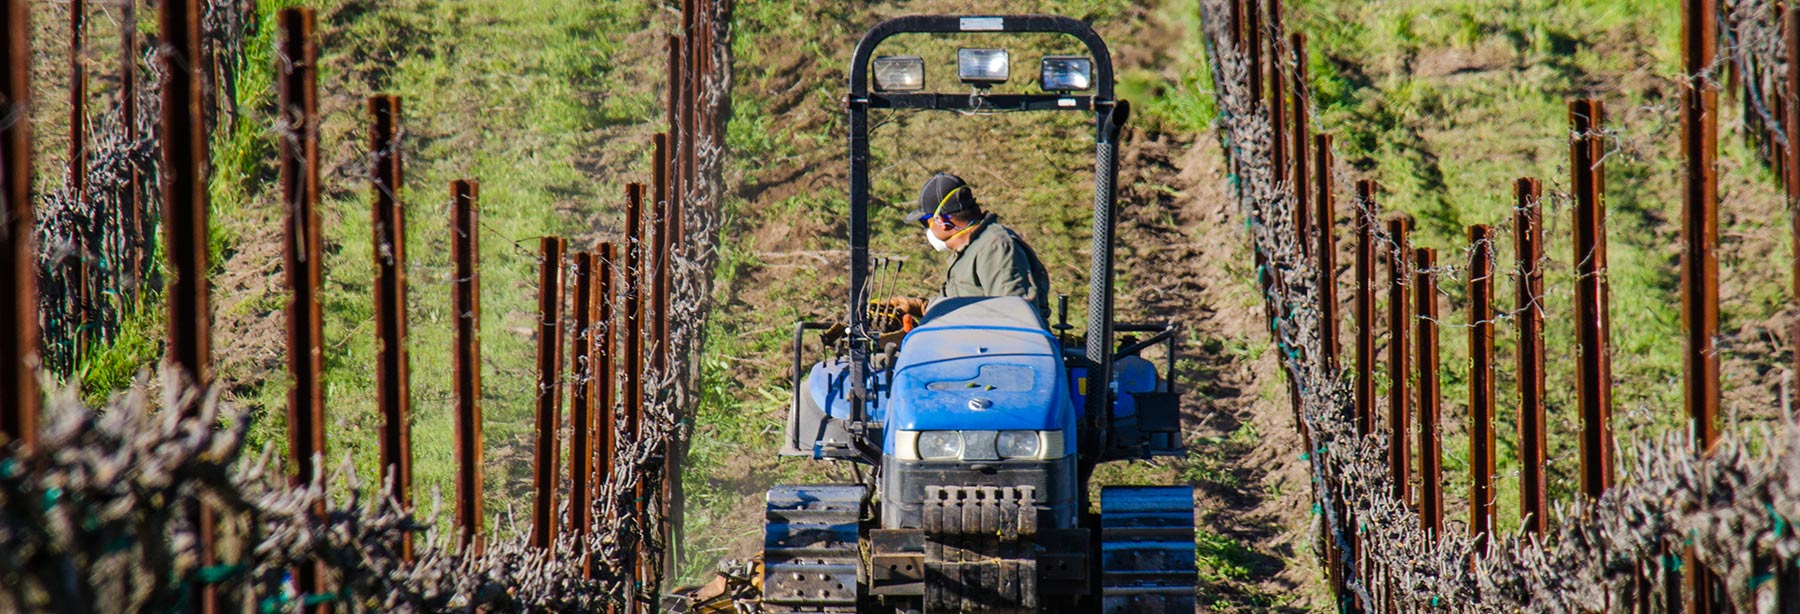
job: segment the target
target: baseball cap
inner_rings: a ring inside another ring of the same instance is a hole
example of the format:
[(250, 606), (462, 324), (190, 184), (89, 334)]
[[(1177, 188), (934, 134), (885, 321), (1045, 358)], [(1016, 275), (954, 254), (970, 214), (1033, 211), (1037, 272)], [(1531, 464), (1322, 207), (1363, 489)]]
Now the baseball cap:
[(956, 213), (977, 208), (977, 203), (971, 188), (960, 177), (947, 173), (936, 173), (926, 181), (921, 190), (916, 210), (907, 214), (906, 218), (908, 222), (919, 223), (935, 215)]

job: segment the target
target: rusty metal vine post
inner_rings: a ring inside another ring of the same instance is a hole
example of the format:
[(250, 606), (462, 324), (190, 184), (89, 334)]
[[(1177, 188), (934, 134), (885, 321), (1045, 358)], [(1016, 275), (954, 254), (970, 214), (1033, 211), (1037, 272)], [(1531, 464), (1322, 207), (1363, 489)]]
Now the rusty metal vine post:
[(626, 242), (624, 260), (624, 305), (623, 324), (621, 328), (623, 351), (623, 378), (626, 422), (623, 434), (628, 445), (636, 443), (640, 435), (643, 400), (642, 379), (643, 355), (641, 327), (642, 305), (641, 295), (643, 276), (642, 258), (644, 225), (642, 218), (643, 185), (630, 183), (627, 187)]
[(1253, 107), (1258, 104), (1263, 94), (1262, 20), (1260, 13), (1260, 0), (1237, 0), (1243, 19), (1243, 42), (1240, 48), (1247, 57), (1247, 72), (1250, 103)]
[[(615, 269), (613, 243), (604, 242), (599, 245), (597, 269), (597, 289), (594, 297), (598, 311), (595, 321), (598, 335), (591, 349), (590, 363), (595, 365), (594, 422), (597, 473), (600, 477), (594, 484), (596, 499), (613, 472), (613, 460), (617, 452), (618, 439), (615, 434), (616, 422), (616, 403), (613, 333), (615, 328), (614, 310), (615, 290), (613, 275)], [(602, 518), (597, 520), (610, 522), (617, 519)]]
[[(670, 180), (665, 160), (667, 153), (667, 135), (658, 134), (654, 140), (653, 179), (655, 233), (652, 254), (651, 336), (653, 344), (650, 369), (665, 381), (669, 381), (670, 302), (669, 298), (672, 244), (670, 232), (674, 225), (673, 213), (676, 207), (666, 187)], [(668, 555), (675, 547), (671, 512), (679, 507), (680, 447), (672, 438), (666, 445), (663, 456), (663, 482), (658, 502), (665, 520), (660, 526), (666, 550), (663, 562), (663, 576), (672, 577), (675, 571), (671, 566), (674, 557)], [(665, 401), (673, 401), (664, 389), (662, 394)]]
[(664, 191), (662, 199), (677, 203), (683, 198), (684, 190), (681, 180), (681, 155), (687, 134), (680, 111), (684, 100), (682, 93), (685, 58), (682, 53), (685, 46), (681, 38), (671, 34), (667, 37), (668, 53), (668, 79), (669, 87), (666, 105), (666, 132), (662, 134), (664, 147), (656, 156), (663, 166), (657, 183), (661, 184)]
[[(1786, 62), (1787, 82), (1791, 85), (1785, 112), (1789, 129), (1786, 156), (1786, 193), (1789, 202), (1792, 238), (1792, 292), (1796, 303), (1800, 303), (1800, 6), (1794, 6), (1785, 12), (1783, 32), (1787, 54)], [(1796, 377), (1800, 377), (1800, 328), (1796, 328), (1797, 337), (1793, 339)]]
[[(1683, 249), (1681, 273), (1683, 322), (1687, 331), (1683, 348), (1684, 394), (1696, 455), (1705, 455), (1717, 443), (1720, 394), (1720, 363), (1715, 341), (1719, 333), (1718, 218), (1717, 142), (1718, 138), (1718, 94), (1710, 78), (1717, 49), (1719, 7), (1716, 0), (1683, 0), (1683, 56), (1686, 81), (1681, 105), (1684, 166), (1682, 231)], [(1699, 562), (1690, 547), (1687, 559), (1689, 611), (1701, 614), (1728, 610), (1721, 579)]]
[[(68, 170), (71, 192), (78, 203), (87, 201), (87, 122), (88, 72), (82, 57), (86, 41), (86, 0), (70, 0), (69, 24), (70, 28), (69, 55), (70, 78), (69, 101), (69, 151)], [(92, 315), (93, 284), (87, 262), (96, 247), (96, 232), (92, 229), (99, 221), (94, 219), (95, 224), (79, 230), (74, 253), (63, 260), (64, 290), (75, 325), (70, 337), (69, 372), (74, 373), (80, 366), (89, 344)]]
[[(1355, 279), (1354, 284), (1353, 311), (1357, 326), (1354, 390), (1354, 422), (1356, 435), (1366, 438), (1375, 430), (1375, 389), (1374, 374), (1376, 355), (1375, 313), (1377, 184), (1371, 180), (1360, 180), (1356, 182), (1356, 205), (1351, 214), (1351, 227), (1356, 236), (1353, 274)], [(1352, 559), (1364, 587), (1372, 596), (1377, 575), (1373, 561), (1361, 554), (1367, 550), (1359, 535)], [(1320, 161), (1320, 177), (1331, 177), (1331, 166), (1328, 159)], [(1360, 526), (1360, 522), (1353, 518), (1349, 523), (1352, 527)], [(1366, 611), (1358, 603), (1354, 611)], [(1328, 154), (1330, 148), (1321, 147)]]
[[(1305, 34), (1293, 33), (1290, 38), (1292, 68), (1290, 73), (1291, 113), (1292, 129), (1290, 135), (1292, 143), (1291, 179), (1295, 196), (1294, 206), (1296, 223), (1297, 243), (1303, 255), (1314, 248), (1312, 235), (1315, 225), (1315, 213), (1311, 209), (1308, 190), (1313, 187), (1309, 179), (1308, 159), (1311, 148), (1309, 135), (1308, 120), (1305, 54)], [(1316, 223), (1322, 233), (1331, 224), (1329, 219), (1317, 219)], [(1328, 173), (1320, 172), (1326, 179), (1322, 185), (1328, 192), (1329, 186)], [(1329, 362), (1335, 368), (1335, 351)]]
[(200, 57), (201, 13), (198, 0), (172, 0), (161, 4), (160, 22), (165, 48), (162, 57), (166, 80), (162, 92), (164, 174), (162, 178), (164, 244), (172, 277), (167, 290), (168, 318), (166, 359), (191, 383), (203, 386), (210, 381), (210, 322), (207, 239), (209, 235), (208, 200), (208, 141), (201, 104), (203, 81), (197, 74), (197, 64), (191, 60)]
[[(1316, 181), (1314, 199), (1318, 227), (1315, 248), (1317, 266), (1320, 318), (1321, 324), (1320, 339), (1323, 363), (1330, 374), (1335, 378), (1340, 366), (1338, 334), (1339, 328), (1334, 229), (1335, 205), (1332, 194), (1331, 157), (1331, 136), (1320, 134), (1313, 139), (1314, 168)], [(1346, 420), (1354, 420), (1354, 415), (1346, 415)], [(1349, 408), (1352, 413), (1356, 408)]]
[[(319, 209), (319, 123), (317, 104), (315, 14), (310, 8), (283, 9), (277, 17), (281, 38), (276, 67), (281, 140), (276, 148), (283, 198), (287, 206), (285, 275), (291, 298), (286, 310), (287, 349), (290, 375), (295, 379), (288, 395), (287, 419), (290, 470), (294, 472), (293, 484), (304, 487), (313, 484), (319, 477), (315, 470), (325, 454), (322, 319), (319, 295), (323, 253)], [(297, 590), (309, 594), (325, 594), (323, 565), (317, 562), (296, 569)], [(314, 505), (314, 515), (324, 516), (324, 500)], [(321, 604), (310, 611), (325, 612), (327, 607)]]
[(1361, 180), (1356, 183), (1357, 207), (1353, 213), (1352, 226), (1356, 234), (1354, 263), (1355, 289), (1353, 309), (1357, 324), (1356, 359), (1357, 369), (1354, 382), (1356, 409), (1356, 431), (1359, 436), (1366, 436), (1373, 432), (1375, 407), (1374, 363), (1376, 359), (1375, 313), (1376, 257), (1376, 194), (1379, 188), (1372, 180)]
[[(667, 57), (665, 69), (665, 79), (667, 86), (665, 104), (664, 131), (660, 134), (666, 143), (678, 142), (682, 135), (680, 110), (682, 102), (681, 89), (682, 85), (684, 44), (680, 35), (670, 34), (665, 39)], [(673, 160), (677, 150), (671, 145), (659, 157), (669, 168), (674, 166)], [(670, 194), (675, 194), (675, 189), (666, 183), (662, 187)], [(675, 178), (666, 174), (664, 182), (673, 182)]]
[[(651, 318), (649, 335), (654, 346), (651, 350), (650, 361), (651, 369), (661, 377), (665, 375), (669, 365), (668, 339), (669, 331), (669, 277), (670, 269), (669, 254), (671, 246), (669, 233), (671, 204), (666, 191), (653, 187), (652, 215), (650, 232), (651, 238), (649, 273), (651, 283), (649, 313)], [(656, 139), (655, 148), (660, 159), (667, 141), (665, 137)], [(662, 169), (662, 174), (657, 174), (653, 164), (654, 183), (664, 183), (667, 169)]]
[(86, 43), (87, 34), (86, 21), (87, 5), (86, 0), (69, 0), (69, 62), (70, 78), (69, 101), (69, 149), (68, 170), (73, 194), (78, 202), (84, 199), (86, 184), (86, 105), (88, 94), (88, 73), (82, 57)]
[[(1300, 150), (1299, 159), (1313, 156), (1311, 180), (1317, 225), (1316, 234), (1302, 233), (1302, 237), (1316, 240), (1316, 281), (1320, 314), (1320, 357), (1333, 383), (1341, 377), (1338, 336), (1339, 328), (1335, 250), (1334, 205), (1331, 174), (1330, 135), (1319, 134), (1311, 139), (1311, 146)], [(1341, 602), (1354, 609), (1348, 584), (1351, 566), (1356, 557), (1357, 536), (1352, 532), (1344, 538), (1347, 547), (1330, 549), (1334, 589)], [(1297, 121), (1304, 126), (1304, 71), (1297, 71), (1295, 104)], [(1340, 522), (1353, 527), (1356, 523), (1346, 502), (1340, 497), (1333, 497), (1332, 504)], [(1357, 418), (1357, 406), (1339, 407), (1339, 418), (1353, 425)], [(1304, 170), (1297, 161), (1295, 174), (1299, 180), (1297, 193), (1304, 193), (1307, 181)], [(1304, 58), (1304, 52), (1297, 47), (1296, 58)], [(1295, 43), (1302, 43), (1302, 36), (1295, 34)], [(1303, 127), (1297, 134), (1305, 134)]]
[[(162, 87), (163, 165), (162, 179), (164, 247), (172, 278), (165, 291), (167, 318), (165, 359), (177, 376), (177, 385), (203, 389), (211, 384), (210, 360), (211, 356), (210, 284), (207, 278), (209, 225), (208, 174), (209, 165), (208, 136), (203, 108), (205, 80), (198, 74), (203, 31), (199, 0), (169, 0), (160, 4), (159, 24), (165, 46), (161, 57), (166, 81)], [(194, 515), (201, 566), (209, 567), (218, 563), (214, 549), (216, 525), (214, 509), (199, 503)], [(202, 614), (214, 614), (223, 608), (216, 585), (202, 582), (191, 609)], [(195, 419), (201, 409), (197, 400), (176, 409), (183, 415)]]
[[(644, 274), (643, 260), (645, 226), (643, 219), (643, 185), (634, 183), (627, 186), (624, 287), (624, 313), (622, 319), (624, 422), (621, 432), (624, 448), (628, 449), (642, 441), (644, 407), (643, 388), (643, 362), (642, 297)], [(631, 553), (623, 564), (634, 584), (644, 579), (647, 547), (641, 539), (626, 550)], [(646, 490), (641, 480), (636, 487), (631, 513), (638, 527), (647, 518)], [(627, 611), (637, 611), (638, 605), (635, 589), (627, 605)], [(619, 460), (628, 463), (636, 462), (637, 457), (627, 456)]]
[(562, 324), (562, 269), (565, 244), (562, 238), (546, 236), (540, 239), (539, 259), (539, 293), (536, 410), (535, 418), (536, 436), (533, 470), (533, 519), (530, 537), (532, 545), (547, 552), (553, 548), (558, 531), (557, 526), (556, 491), (558, 487), (559, 457), (558, 430), (560, 423), (560, 388)]
[(0, 122), (0, 213), (0, 284), (0, 356), (0, 455), (6, 455), (9, 442), (17, 441), (26, 446), (34, 445), (37, 437), (37, 417), (40, 401), (37, 376), (38, 350), (37, 260), (33, 243), (34, 205), (31, 197), (32, 145), (29, 123), (31, 100), (30, 0), (6, 0), (0, 11), (0, 31), (6, 34), (0, 44), (0, 103), (0, 112), (17, 115), (17, 121)]
[(1236, 51), (1242, 53), (1244, 49), (1245, 36), (1244, 29), (1244, 9), (1242, 0), (1231, 0), (1227, 8), (1229, 21), (1228, 30), (1229, 39)]
[(640, 426), (639, 419), (643, 414), (643, 343), (644, 337), (640, 322), (643, 315), (643, 226), (644, 184), (625, 185), (625, 319), (619, 330), (625, 349), (625, 376), (621, 393), (625, 394), (625, 444), (637, 443)]
[[(139, 38), (136, 0), (123, 0), (120, 4), (120, 36), (122, 48), (120, 67), (120, 91), (119, 95), (123, 128), (128, 141), (136, 142), (139, 135), (137, 123)], [(126, 234), (127, 266), (129, 271), (131, 298), (134, 305), (139, 301), (147, 272), (146, 253), (148, 249), (148, 227), (141, 197), (139, 172), (135, 165), (124, 176)]]
[(1409, 278), (1411, 249), (1408, 240), (1412, 220), (1402, 217), (1387, 221), (1388, 246), (1386, 257), (1389, 282), (1388, 295), (1388, 371), (1390, 382), (1388, 403), (1389, 451), (1390, 478), (1393, 483), (1394, 497), (1404, 504), (1411, 500), (1408, 439), (1410, 432), (1410, 395), (1408, 387), (1410, 371), (1408, 332), (1413, 320), (1412, 305), (1408, 299), (1410, 283)]
[[(699, 2), (684, 0), (680, 52), (672, 58), (670, 68), (675, 78), (670, 89), (671, 133), (675, 138), (667, 154), (673, 161), (657, 181), (673, 184), (663, 201), (658, 203), (653, 297), (655, 317), (652, 323), (654, 344), (653, 371), (669, 382), (670, 332), (668, 305), (670, 258), (677, 243), (683, 199), (694, 190), (695, 155), (698, 134), (696, 118), (702, 61)], [(663, 483), (658, 503), (662, 510), (661, 538), (665, 548), (662, 563), (662, 577), (673, 577), (682, 502), (680, 488), (681, 459), (685, 451), (678, 438), (670, 438), (663, 451)], [(663, 394), (676, 420), (682, 419), (666, 389)]]
[[(569, 434), (574, 438), (569, 444), (569, 523), (573, 525), (575, 537), (585, 537), (589, 528), (589, 514), (594, 504), (594, 489), (591, 482), (594, 470), (594, 430), (589, 429), (594, 417), (594, 328), (598, 328), (599, 303), (594, 300), (594, 277), (599, 274), (594, 268), (598, 254), (581, 252), (574, 257), (574, 292), (568, 304), (574, 314), (574, 348), (569, 349), (569, 357), (575, 370), (569, 405)], [(594, 571), (586, 549), (581, 549), (581, 574), (589, 579)]]
[(1540, 180), (1520, 177), (1515, 184), (1515, 251), (1518, 273), (1516, 303), (1519, 331), (1517, 376), (1519, 391), (1518, 425), (1519, 431), (1519, 462), (1521, 467), (1520, 516), (1525, 530), (1541, 534), (1548, 531), (1548, 506), (1546, 472), (1547, 455), (1545, 350), (1543, 327), (1543, 232), (1541, 206), (1542, 188)]
[(1468, 228), (1468, 238), (1473, 249), (1470, 257), (1469, 284), (1470, 315), (1469, 342), (1471, 360), (1470, 387), (1470, 465), (1471, 473), (1469, 529), (1477, 554), (1484, 554), (1494, 533), (1493, 523), (1496, 505), (1493, 478), (1496, 466), (1495, 405), (1495, 368), (1494, 249), (1491, 229), (1483, 224)]
[(1265, 4), (1263, 14), (1268, 49), (1265, 61), (1268, 73), (1267, 78), (1269, 91), (1268, 110), (1270, 117), (1270, 155), (1272, 171), (1276, 177), (1287, 178), (1289, 172), (1288, 131), (1290, 127), (1287, 112), (1286, 81), (1281, 69), (1285, 61), (1281, 48), (1283, 43), (1280, 0), (1263, 0)]
[(679, 210), (687, 195), (695, 189), (696, 156), (698, 131), (695, 118), (700, 82), (702, 57), (700, 45), (698, 1), (684, 0), (684, 28), (682, 37), (686, 48), (681, 64), (680, 111), (679, 147), (675, 148), (679, 158), (673, 170), (680, 189), (674, 193), (672, 210)]
[[(588, 529), (591, 498), (589, 483), (592, 467), (590, 440), (591, 432), (587, 427), (591, 419), (593, 374), (590, 361), (593, 337), (594, 309), (592, 290), (593, 254), (585, 252), (573, 254), (573, 294), (570, 307), (574, 320), (574, 342), (568, 353), (572, 370), (570, 409), (570, 472), (571, 478), (570, 531), (578, 537), (585, 535)], [(583, 573), (590, 576), (592, 570), (584, 551)]]
[[(1784, 16), (1784, 34), (1786, 51), (1787, 81), (1790, 85), (1786, 111), (1788, 131), (1788, 147), (1786, 151), (1786, 190), (1789, 203), (1792, 241), (1792, 296), (1796, 304), (1800, 304), (1800, 6), (1790, 6)], [(1800, 318), (1797, 318), (1790, 333), (1790, 351), (1793, 362), (1790, 368), (1795, 377), (1800, 378)]]
[(1684, 19), (1683, 42), (1686, 82), (1681, 105), (1684, 166), (1684, 203), (1682, 221), (1683, 252), (1681, 272), (1683, 319), (1687, 331), (1684, 352), (1684, 392), (1695, 443), (1703, 451), (1711, 448), (1718, 438), (1717, 417), (1720, 390), (1719, 361), (1714, 341), (1718, 334), (1719, 316), (1717, 239), (1717, 166), (1718, 94), (1709, 80), (1716, 50), (1717, 8), (1715, 0), (1683, 0)]
[[(653, 236), (650, 251), (650, 330), (650, 370), (663, 382), (670, 380), (670, 281), (670, 213), (674, 203), (662, 200), (654, 204), (652, 218)], [(669, 514), (680, 502), (675, 491), (680, 481), (680, 442), (670, 437), (662, 449), (662, 471), (661, 492), (657, 493), (657, 508), (661, 508), (661, 529), (664, 552), (662, 559), (662, 576), (671, 576), (671, 557), (667, 555), (673, 550), (673, 523)], [(657, 384), (657, 403), (673, 410), (669, 390)]]
[(1416, 349), (1418, 382), (1420, 505), (1421, 526), (1434, 539), (1443, 535), (1443, 494), (1441, 428), (1441, 399), (1438, 375), (1439, 359), (1438, 316), (1435, 275), (1437, 256), (1436, 249), (1420, 248), (1415, 250), (1413, 275), (1415, 306), (1417, 317)]
[(323, 358), (319, 288), (321, 277), (322, 241), (319, 212), (319, 119), (317, 110), (315, 16), (311, 9), (284, 9), (277, 18), (282, 35), (279, 55), (276, 60), (279, 116), (281, 124), (281, 143), (276, 147), (283, 198), (287, 208), (285, 275), (291, 296), (287, 311), (289, 365), (294, 384), (289, 393), (288, 415), (290, 459), (298, 484), (310, 484), (314, 478), (314, 458), (324, 452)]
[(1604, 174), (1602, 163), (1605, 141), (1600, 131), (1604, 121), (1604, 106), (1599, 100), (1582, 99), (1569, 102), (1572, 127), (1571, 154), (1572, 191), (1575, 197), (1573, 256), (1576, 272), (1576, 338), (1578, 346), (1578, 375), (1577, 394), (1582, 424), (1581, 447), (1581, 488), (1585, 495), (1596, 499), (1611, 486), (1613, 476), (1610, 423), (1611, 401), (1611, 366), (1607, 348), (1609, 341), (1608, 286), (1604, 275), (1607, 265), (1605, 233)]
[(452, 199), (451, 239), (454, 274), (452, 294), (452, 308), (456, 331), (454, 358), (455, 452), (457, 460), (456, 491), (456, 524), (461, 546), (474, 552), (479, 549), (484, 510), (482, 474), (483, 448), (481, 397), (479, 236), (479, 184), (471, 180), (458, 180), (451, 183)]
[[(376, 95), (367, 100), (371, 122), (370, 140), (372, 191), (372, 220), (375, 274), (374, 281), (375, 328), (377, 341), (377, 405), (381, 408), (383, 420), (380, 436), (380, 464), (382, 477), (392, 480), (393, 495), (403, 506), (411, 504), (412, 464), (410, 429), (410, 381), (408, 349), (405, 210), (398, 193), (404, 185), (400, 97), (392, 95)], [(409, 533), (402, 542), (403, 558), (412, 560), (412, 539)]]

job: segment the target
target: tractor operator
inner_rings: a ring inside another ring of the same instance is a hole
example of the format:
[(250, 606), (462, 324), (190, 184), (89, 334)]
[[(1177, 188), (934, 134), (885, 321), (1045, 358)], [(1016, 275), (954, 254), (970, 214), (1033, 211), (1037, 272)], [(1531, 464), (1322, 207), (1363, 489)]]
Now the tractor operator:
[[(983, 212), (972, 190), (962, 178), (947, 173), (938, 173), (929, 178), (922, 188), (916, 210), (908, 214), (906, 220), (924, 225), (927, 241), (938, 251), (955, 253), (939, 293), (940, 297), (977, 297), (1020, 296), (1033, 304), (1044, 321), (1048, 321), (1049, 282), (1047, 272), (1036, 254), (1017, 233), (1003, 225), (996, 214)], [(890, 298), (890, 304), (906, 313), (922, 317), (928, 300), (912, 297)]]

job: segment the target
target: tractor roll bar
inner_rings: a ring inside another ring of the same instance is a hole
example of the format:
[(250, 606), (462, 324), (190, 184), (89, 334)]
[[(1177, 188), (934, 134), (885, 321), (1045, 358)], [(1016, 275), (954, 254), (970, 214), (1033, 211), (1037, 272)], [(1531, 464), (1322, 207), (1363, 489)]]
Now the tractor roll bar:
[[(884, 21), (867, 32), (856, 47), (850, 68), (848, 106), (850, 153), (850, 267), (849, 276), (852, 431), (860, 432), (866, 419), (866, 364), (871, 348), (863, 302), (868, 270), (869, 139), (868, 111), (873, 108), (1057, 110), (1094, 111), (1096, 133), (1096, 168), (1086, 356), (1094, 364), (1090, 375), (1105, 392), (1112, 371), (1113, 256), (1116, 213), (1114, 187), (1117, 177), (1116, 145), (1120, 129), (1129, 114), (1129, 105), (1114, 99), (1114, 74), (1109, 50), (1098, 34), (1086, 23), (1068, 17), (1044, 15), (1011, 15), (1003, 16), (907, 16)], [(901, 33), (1059, 33), (1072, 36), (1085, 45), (1093, 61), (1095, 90), (1092, 96), (1074, 96), (1063, 94), (1015, 94), (978, 96), (925, 93), (896, 94), (870, 93), (868, 72), (875, 49), (888, 38)], [(1100, 422), (1100, 441), (1105, 442), (1110, 428), (1106, 394), (1088, 395), (1088, 414)]]
[[(1087, 47), (1094, 61), (1095, 79), (1095, 98), (1111, 101), (1114, 95), (1114, 77), (1108, 49), (1097, 33), (1086, 23), (1069, 17), (1046, 15), (969, 16), (930, 15), (897, 17), (878, 24), (866, 33), (855, 49), (850, 74), (850, 94), (852, 99), (869, 97), (868, 70), (875, 49), (888, 38), (901, 33), (965, 33), (969, 34), (992, 33), (1060, 33), (1075, 37)], [(1066, 98), (1062, 95), (1044, 94), (1045, 99)], [(895, 93), (882, 97), (899, 97)]]

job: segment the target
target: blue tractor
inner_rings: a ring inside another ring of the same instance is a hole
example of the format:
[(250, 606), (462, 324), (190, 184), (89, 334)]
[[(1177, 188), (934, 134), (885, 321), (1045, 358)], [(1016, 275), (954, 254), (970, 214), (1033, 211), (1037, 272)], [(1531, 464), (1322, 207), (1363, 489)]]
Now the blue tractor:
[[(773, 612), (1192, 612), (1195, 608), (1194, 504), (1191, 486), (1104, 487), (1097, 512), (1090, 507), (1089, 476), (1100, 463), (1182, 454), (1178, 396), (1169, 380), (1175, 358), (1174, 325), (1114, 323), (1113, 262), (1117, 139), (1130, 107), (1116, 98), (1108, 47), (1086, 23), (1061, 16), (1019, 16), (911, 16), (884, 21), (868, 32), (855, 49), (847, 98), (850, 142), (849, 311), (846, 323), (801, 322), (795, 329), (794, 391), (782, 454), (866, 466), (857, 484), (777, 486), (767, 496), (763, 609)], [(1096, 153), (1092, 257), (1085, 338), (1070, 340), (1065, 297), (1060, 298), (1056, 326), (1022, 297), (938, 298), (912, 326), (902, 327), (898, 314), (869, 306), (869, 112), (875, 109), (1078, 112), (1094, 117)], [(975, 86), (973, 95), (925, 92), (923, 60), (915, 56), (874, 56), (881, 42), (900, 33), (1059, 33), (1081, 41), (1088, 55), (1043, 57), (1039, 93), (991, 94), (985, 86), (1007, 79), (1009, 56), (1004, 49), (962, 49), (958, 53), (959, 80)], [(808, 331), (817, 331), (831, 357), (807, 367)], [(1137, 354), (1161, 344), (1163, 370)], [(1115, 344), (1116, 332), (1145, 336)]]

